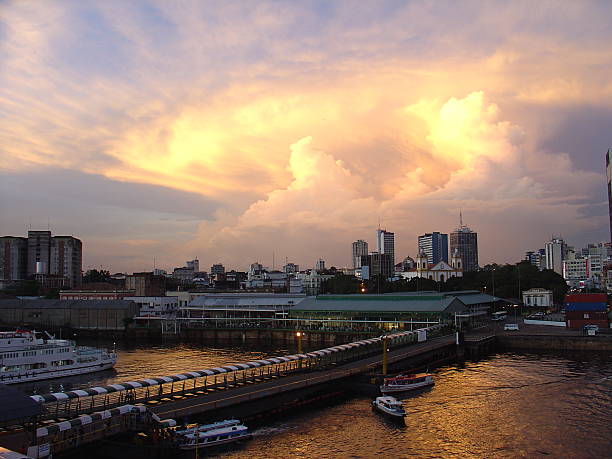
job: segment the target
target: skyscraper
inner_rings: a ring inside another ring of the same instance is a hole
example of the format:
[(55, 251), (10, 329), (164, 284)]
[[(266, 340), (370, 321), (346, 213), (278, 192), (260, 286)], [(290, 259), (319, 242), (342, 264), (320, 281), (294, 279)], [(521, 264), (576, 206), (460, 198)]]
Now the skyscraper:
[(395, 266), (394, 247), (394, 233), (383, 230), (379, 228), (376, 234), (377, 248), (377, 252), (381, 254), (386, 254), (390, 256), (391, 266)]
[(477, 233), (473, 231), (462, 223), (462, 215), (460, 212), (460, 226), (450, 234), (450, 252), (454, 254), (456, 249), (462, 262), (464, 272), (475, 271), (478, 269), (478, 252)]
[(358, 240), (352, 243), (352, 254), (353, 268), (361, 268), (361, 257), (368, 255), (368, 243), (362, 240)]
[(441, 261), (448, 263), (448, 235), (438, 232), (431, 233), (427, 233), (418, 237), (418, 252), (424, 252), (427, 256), (428, 262), (435, 265)]
[(610, 156), (612, 152), (612, 149), (608, 149), (606, 156), (607, 183), (607, 187), (609, 206), (610, 231), (610, 240), (612, 243), (612, 167), (611, 160)]

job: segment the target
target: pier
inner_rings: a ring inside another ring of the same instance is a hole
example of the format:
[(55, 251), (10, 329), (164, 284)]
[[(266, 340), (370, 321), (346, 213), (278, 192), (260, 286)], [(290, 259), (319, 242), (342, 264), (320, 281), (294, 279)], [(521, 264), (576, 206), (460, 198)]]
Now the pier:
[[(0, 440), (6, 447), (27, 444), (31, 451), (47, 451), (59, 431), (67, 441), (55, 441), (54, 453), (100, 439), (100, 435), (111, 436), (134, 428), (133, 414), (145, 413), (157, 422), (169, 418), (180, 420), (192, 418), (205, 418), (209, 420), (229, 415), (248, 419), (293, 403), (298, 399), (314, 398), (320, 393), (347, 386), (348, 382), (355, 380), (368, 381), (375, 388), (383, 362), (383, 349), (388, 349), (386, 359), (390, 369), (397, 365), (417, 364), (456, 356), (455, 336), (448, 327), (437, 325), (427, 329), (400, 332), (309, 352), (217, 367), (169, 376), (147, 378), (104, 386), (30, 397), (45, 407), (45, 413), (37, 418), (34, 428), (8, 428)], [(102, 419), (108, 419), (108, 429), (96, 429), (96, 436), (80, 435), (83, 428), (82, 420), (100, 416), (99, 413), (106, 413)]]

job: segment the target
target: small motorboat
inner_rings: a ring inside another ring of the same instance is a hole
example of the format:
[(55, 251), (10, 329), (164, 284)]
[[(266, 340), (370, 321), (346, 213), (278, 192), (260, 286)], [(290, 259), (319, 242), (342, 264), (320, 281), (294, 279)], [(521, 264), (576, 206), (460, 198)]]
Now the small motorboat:
[(216, 446), (235, 442), (251, 438), (251, 435), (245, 425), (239, 423), (235, 423), (235, 419), (218, 423), (200, 426), (194, 428), (176, 432), (178, 444), (178, 448), (182, 450), (191, 450)]
[(406, 415), (402, 402), (398, 400), (391, 396), (382, 396), (376, 398), (372, 403), (372, 408), (382, 413), (395, 419), (403, 419)]
[(379, 387), (382, 394), (394, 393), (407, 391), (421, 388), (433, 385), (435, 384), (432, 375), (427, 373), (423, 373), (419, 374), (401, 375), (390, 378), (385, 378), (382, 385)]

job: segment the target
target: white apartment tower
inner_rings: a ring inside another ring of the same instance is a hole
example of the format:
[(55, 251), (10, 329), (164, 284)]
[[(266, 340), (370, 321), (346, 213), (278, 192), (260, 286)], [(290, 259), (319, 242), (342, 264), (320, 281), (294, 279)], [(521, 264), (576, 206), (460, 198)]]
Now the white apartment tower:
[(563, 239), (559, 238), (552, 238), (552, 241), (546, 242), (544, 247), (545, 253), (545, 268), (550, 269), (556, 272), (561, 275), (563, 275), (563, 261), (566, 257), (566, 245)]

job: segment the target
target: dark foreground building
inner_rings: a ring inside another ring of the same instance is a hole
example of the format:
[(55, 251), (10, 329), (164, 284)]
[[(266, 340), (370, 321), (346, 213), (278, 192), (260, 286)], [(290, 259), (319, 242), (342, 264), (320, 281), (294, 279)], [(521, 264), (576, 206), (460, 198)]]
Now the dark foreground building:
[(76, 329), (101, 330), (124, 330), (126, 326), (138, 313), (138, 306), (133, 301), (119, 300), (53, 300), (45, 299), (29, 300), (8, 299), (0, 301), (0, 326), (11, 326), (28, 325), (40, 327), (66, 327)]

